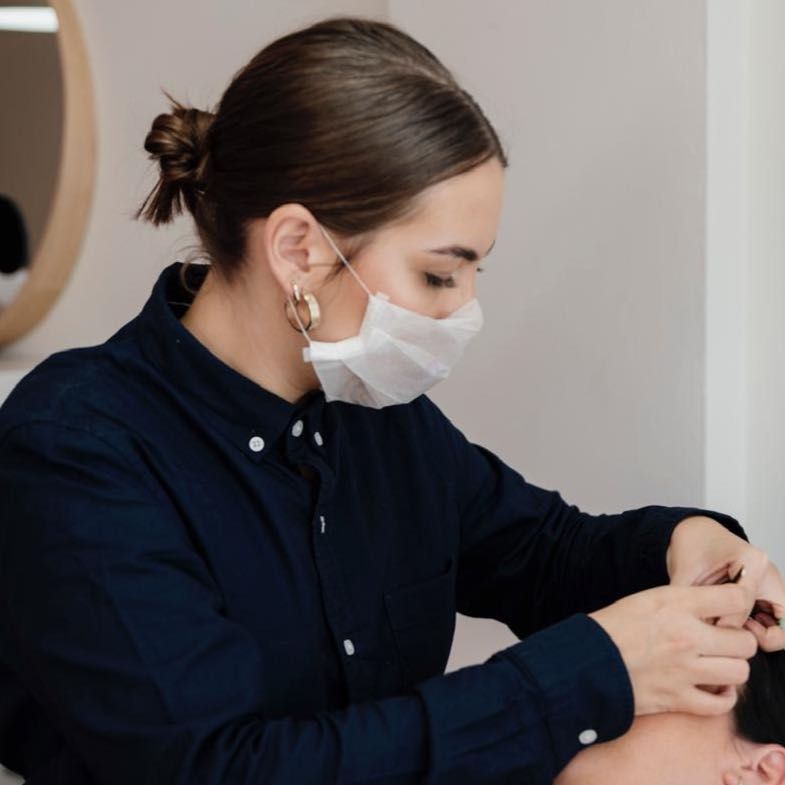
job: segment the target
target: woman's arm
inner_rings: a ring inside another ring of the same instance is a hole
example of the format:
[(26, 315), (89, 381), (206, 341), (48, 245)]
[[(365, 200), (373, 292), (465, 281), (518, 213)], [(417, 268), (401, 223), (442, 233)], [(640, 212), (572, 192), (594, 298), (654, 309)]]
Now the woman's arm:
[[(394, 784), (468, 785), (516, 782), (547, 785), (586, 742), (586, 729), (603, 742), (626, 732), (634, 716), (631, 686), (619, 651), (598, 623), (580, 614), (493, 655), (487, 662), (424, 680), (405, 693), (306, 716), (271, 716), (264, 696), (276, 673), (264, 671), (258, 643), (243, 627), (224, 615), (221, 593), (178, 513), (119, 438), (48, 421), (13, 426), (0, 442), (0, 653), (65, 740), (74, 770), (81, 765), (102, 785), (264, 785)], [(13, 707), (0, 689), (0, 728), (13, 726)], [(46, 760), (27, 760), (24, 773), (31, 779)], [(34, 739), (24, 739), (28, 757), (35, 757)]]
[(558, 492), (535, 486), (488, 449), (470, 442), (426, 396), (422, 398), (432, 417), (439, 419), (455, 456), (452, 493), (456, 497), (461, 519), (461, 547), (457, 578), (457, 610), (465, 615), (496, 619), (506, 624), (519, 639), (577, 612), (589, 613), (630, 594), (669, 582), (665, 556), (673, 529), (683, 519), (700, 514), (711, 517), (744, 539), (748, 539), (738, 521), (729, 515), (699, 508), (650, 505), (614, 514), (591, 515), (566, 502)]

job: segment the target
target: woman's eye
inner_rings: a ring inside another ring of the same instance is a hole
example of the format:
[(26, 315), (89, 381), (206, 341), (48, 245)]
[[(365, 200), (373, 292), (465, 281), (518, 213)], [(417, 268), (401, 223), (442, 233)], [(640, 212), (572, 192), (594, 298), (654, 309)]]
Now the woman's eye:
[(429, 273), (425, 273), (425, 278), (428, 285), (436, 287), (454, 287), (455, 283), (455, 279), (451, 276), (447, 278), (443, 278)]
[[(452, 276), (445, 278), (429, 273), (424, 273), (428, 286), (453, 288), (456, 284), (455, 278)], [(484, 268), (478, 266), (476, 269), (477, 272), (484, 272)]]

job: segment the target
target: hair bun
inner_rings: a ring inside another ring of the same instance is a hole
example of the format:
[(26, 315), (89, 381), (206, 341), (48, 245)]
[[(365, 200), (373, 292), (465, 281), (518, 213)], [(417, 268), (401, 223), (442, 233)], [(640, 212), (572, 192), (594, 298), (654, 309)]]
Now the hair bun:
[(190, 211), (194, 212), (196, 200), (204, 193), (206, 185), (205, 176), (209, 155), (208, 137), (210, 128), (215, 117), (214, 113), (193, 107), (186, 107), (164, 91), (171, 104), (171, 112), (159, 114), (154, 120), (144, 142), (144, 147), (152, 160), (156, 160), (160, 168), (160, 180), (135, 216), (142, 215), (156, 225), (170, 221), (172, 217), (182, 211), (184, 201)]

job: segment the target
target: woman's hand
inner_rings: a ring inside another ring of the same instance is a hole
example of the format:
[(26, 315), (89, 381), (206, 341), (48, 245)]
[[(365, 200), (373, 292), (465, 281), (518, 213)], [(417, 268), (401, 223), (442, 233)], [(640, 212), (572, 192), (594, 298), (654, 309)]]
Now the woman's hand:
[(675, 711), (704, 715), (722, 714), (730, 710), (737, 700), (737, 686), (746, 682), (749, 676), (749, 659), (756, 653), (758, 644), (753, 631), (712, 623), (717, 617), (746, 619), (755, 601), (749, 586), (730, 584), (713, 586), (660, 586), (624, 597), (607, 607), (588, 614), (605, 629), (619, 649), (632, 682), (636, 715)]
[(779, 626), (778, 620), (785, 617), (785, 584), (776, 566), (770, 562), (766, 553), (733, 534), (713, 519), (703, 516), (693, 516), (680, 522), (673, 531), (666, 558), (671, 586), (705, 585), (718, 582), (738, 573), (743, 565), (744, 571), (738, 584), (748, 587), (755, 597), (755, 603), (750, 618), (733, 615), (718, 620), (720, 625), (738, 627), (743, 626), (754, 634), (761, 649), (768, 652), (785, 648), (785, 630)]

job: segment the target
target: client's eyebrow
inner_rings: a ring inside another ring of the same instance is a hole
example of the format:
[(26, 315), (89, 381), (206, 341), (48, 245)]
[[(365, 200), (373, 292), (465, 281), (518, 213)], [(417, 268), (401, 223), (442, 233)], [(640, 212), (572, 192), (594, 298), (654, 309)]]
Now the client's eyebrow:
[[(470, 248), (459, 245), (452, 245), (433, 249), (429, 249), (428, 253), (433, 253), (449, 255), (472, 262), (477, 261), (479, 257), (476, 251)], [(491, 245), (486, 252), (486, 256), (492, 250), (496, 242), (495, 238)]]

